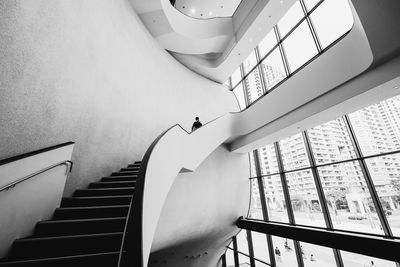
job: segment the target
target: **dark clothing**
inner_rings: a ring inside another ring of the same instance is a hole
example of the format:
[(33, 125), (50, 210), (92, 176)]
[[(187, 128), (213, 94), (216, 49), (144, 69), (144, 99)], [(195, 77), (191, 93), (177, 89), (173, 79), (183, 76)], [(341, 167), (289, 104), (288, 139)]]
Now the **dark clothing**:
[(277, 248), (275, 248), (275, 254), (278, 256), (280, 256), (280, 250)]
[(192, 126), (192, 131), (193, 131), (201, 127), (202, 125), (203, 124), (199, 121), (195, 121)]

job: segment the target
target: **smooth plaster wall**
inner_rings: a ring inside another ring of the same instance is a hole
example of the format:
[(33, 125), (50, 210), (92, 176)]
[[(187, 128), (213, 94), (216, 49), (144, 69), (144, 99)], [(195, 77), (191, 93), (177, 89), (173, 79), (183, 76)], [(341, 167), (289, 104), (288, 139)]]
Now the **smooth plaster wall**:
[(168, 267), (206, 267), (222, 266), (220, 260), (221, 255), (225, 253), (225, 248), (231, 242), (231, 237), (237, 234), (239, 230), (234, 223), (241, 216), (246, 216), (249, 206), (250, 195), (249, 170), (249, 163), (247, 154), (230, 153), (225, 146), (219, 146), (193, 173), (182, 173), (178, 175), (169, 193), (159, 220), (148, 266), (155, 267), (159, 266)]
[(82, 187), (135, 160), (140, 160), (151, 142), (165, 129), (176, 123), (180, 123), (189, 130), (196, 115), (205, 122), (225, 113), (238, 109), (234, 96), (222, 86), (205, 79), (185, 68), (158, 46), (141, 22), (127, 0), (1, 0), (0, 5), (0, 159), (68, 141), (76, 142), (73, 158), (74, 168), (68, 179), (65, 194), (69, 195), (76, 187)]

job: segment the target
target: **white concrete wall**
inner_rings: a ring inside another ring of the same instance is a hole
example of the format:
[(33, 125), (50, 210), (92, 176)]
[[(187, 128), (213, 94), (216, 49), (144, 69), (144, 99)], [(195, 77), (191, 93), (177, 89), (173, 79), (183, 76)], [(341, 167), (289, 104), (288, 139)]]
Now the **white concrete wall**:
[(158, 46), (133, 11), (127, 0), (1, 0), (0, 5), (0, 159), (71, 140), (76, 142), (73, 158), (75, 163), (73, 171), (68, 180), (65, 195), (70, 194), (75, 187), (81, 187), (135, 160), (139, 160), (149, 145), (160, 132), (175, 123), (179, 123), (189, 129), (195, 116), (200, 116), (203, 123), (227, 112), (238, 110), (234, 96), (222, 86), (200, 77), (184, 67)]
[(225, 147), (221, 146), (214, 151), (193, 173), (182, 173), (178, 175), (170, 191), (161, 214), (152, 248), (152, 252), (149, 262), (149, 266), (154, 267), (158, 266), (171, 267), (212, 267), (217, 266), (221, 255), (225, 253), (225, 248), (230, 242), (230, 238), (238, 233), (238, 229), (233, 223), (241, 216), (246, 216), (248, 211), (250, 195), (249, 172), (249, 163), (247, 154), (229, 153)]

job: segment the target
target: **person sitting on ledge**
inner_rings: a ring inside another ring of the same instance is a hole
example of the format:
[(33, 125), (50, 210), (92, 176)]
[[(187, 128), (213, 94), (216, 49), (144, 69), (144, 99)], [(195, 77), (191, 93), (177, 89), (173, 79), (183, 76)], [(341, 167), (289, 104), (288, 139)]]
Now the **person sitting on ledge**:
[(199, 117), (197, 117), (196, 116), (195, 121), (192, 126), (192, 132), (201, 127), (202, 125), (203, 124), (199, 121)]

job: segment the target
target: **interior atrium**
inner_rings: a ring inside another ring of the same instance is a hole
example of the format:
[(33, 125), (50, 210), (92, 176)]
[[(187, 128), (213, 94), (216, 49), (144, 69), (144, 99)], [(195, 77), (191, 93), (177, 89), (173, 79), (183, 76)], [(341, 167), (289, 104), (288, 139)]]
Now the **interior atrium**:
[[(400, 2), (396, 0), (201, 0), (0, 0), (0, 266), (10, 266), (221, 267), (400, 267)], [(200, 117), (200, 127), (193, 124), (196, 117)]]

